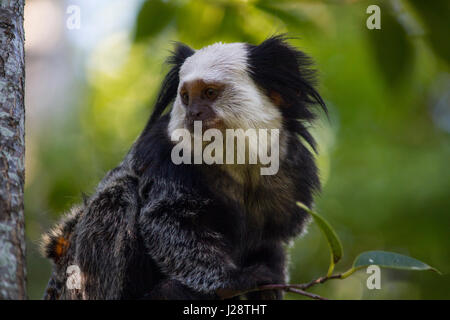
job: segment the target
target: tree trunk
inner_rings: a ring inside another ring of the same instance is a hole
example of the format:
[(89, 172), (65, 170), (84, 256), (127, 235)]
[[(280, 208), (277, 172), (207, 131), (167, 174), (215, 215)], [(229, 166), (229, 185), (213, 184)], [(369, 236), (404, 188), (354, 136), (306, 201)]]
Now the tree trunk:
[(25, 113), (24, 104), (24, 82), (25, 78), (24, 59), (24, 37), (23, 20), (24, 0), (0, 0), (0, 299), (26, 299), (25, 239), (24, 234), (24, 215), (23, 202), (24, 180), (24, 130)]

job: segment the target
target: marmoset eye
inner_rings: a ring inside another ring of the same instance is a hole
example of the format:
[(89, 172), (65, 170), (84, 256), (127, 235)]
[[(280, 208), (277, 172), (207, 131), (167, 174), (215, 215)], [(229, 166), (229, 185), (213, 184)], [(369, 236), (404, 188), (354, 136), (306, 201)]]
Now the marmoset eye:
[(216, 98), (218, 94), (218, 90), (214, 88), (213, 88), (210, 87), (205, 90), (205, 95), (208, 99), (212, 100)]
[(189, 94), (186, 92), (182, 92), (181, 95), (182, 102), (186, 105), (188, 105), (189, 101)]

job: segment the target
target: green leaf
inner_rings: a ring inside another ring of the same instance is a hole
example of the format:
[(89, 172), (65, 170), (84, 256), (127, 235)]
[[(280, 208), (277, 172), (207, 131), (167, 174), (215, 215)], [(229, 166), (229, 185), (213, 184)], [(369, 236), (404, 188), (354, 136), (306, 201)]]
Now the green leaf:
[(371, 265), (376, 265), (381, 267), (398, 269), (409, 270), (431, 270), (440, 273), (438, 270), (419, 260), (403, 255), (391, 252), (381, 251), (368, 251), (360, 254), (355, 260), (352, 268), (356, 270)]
[(135, 34), (134, 41), (140, 41), (145, 40), (160, 33), (174, 18), (176, 9), (173, 4), (169, 1), (155, 0), (149, 0), (144, 3), (139, 12), (135, 28)]
[(336, 233), (328, 222), (318, 214), (309, 209), (307, 206), (297, 201), (298, 206), (310, 214), (325, 236), (329, 245), (330, 249), (331, 257), (331, 262), (329, 270), (327, 275), (331, 275), (335, 264), (342, 258), (343, 254), (343, 248), (341, 242)]

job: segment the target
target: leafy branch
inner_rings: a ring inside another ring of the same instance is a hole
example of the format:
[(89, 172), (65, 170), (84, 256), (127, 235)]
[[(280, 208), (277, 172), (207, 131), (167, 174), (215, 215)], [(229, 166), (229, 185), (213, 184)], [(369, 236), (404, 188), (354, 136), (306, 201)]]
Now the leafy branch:
[(326, 282), (333, 279), (344, 279), (348, 277), (358, 270), (371, 265), (375, 265), (386, 268), (419, 271), (430, 270), (441, 274), (438, 270), (419, 260), (403, 255), (397, 253), (382, 251), (369, 251), (361, 253), (354, 261), (352, 267), (344, 273), (333, 274), (335, 265), (340, 261), (343, 255), (343, 248), (341, 242), (336, 233), (328, 222), (324, 218), (301, 203), (297, 201), (297, 205), (311, 215), (316, 223), (319, 227), (326, 238), (330, 249), (330, 265), (326, 276), (321, 277), (306, 283), (300, 284), (275, 284), (265, 285), (245, 291), (235, 292), (230, 291), (226, 295), (222, 295), (222, 298), (230, 298), (246, 294), (251, 292), (271, 290), (281, 290), (294, 293), (318, 300), (329, 300), (319, 295), (305, 291), (312, 287)]

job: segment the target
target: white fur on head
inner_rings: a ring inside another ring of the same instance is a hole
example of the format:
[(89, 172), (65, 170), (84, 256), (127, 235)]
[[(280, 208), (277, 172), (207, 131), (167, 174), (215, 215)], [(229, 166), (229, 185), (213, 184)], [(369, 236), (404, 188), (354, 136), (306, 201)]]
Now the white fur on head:
[(244, 129), (255, 128), (270, 129), (281, 128), (282, 122), (281, 113), (268, 97), (259, 89), (249, 75), (248, 58), (248, 52), (244, 43), (233, 43), (229, 44), (217, 43), (198, 50), (182, 64), (179, 74), (179, 80), (178, 93), (171, 112), (171, 117), (168, 128), (169, 137), (175, 129), (185, 128), (185, 120), (186, 112), (179, 95), (179, 91), (185, 82), (196, 80), (219, 82), (225, 84), (225, 89), (214, 104), (214, 111), (223, 122), (226, 128), (235, 129)]

